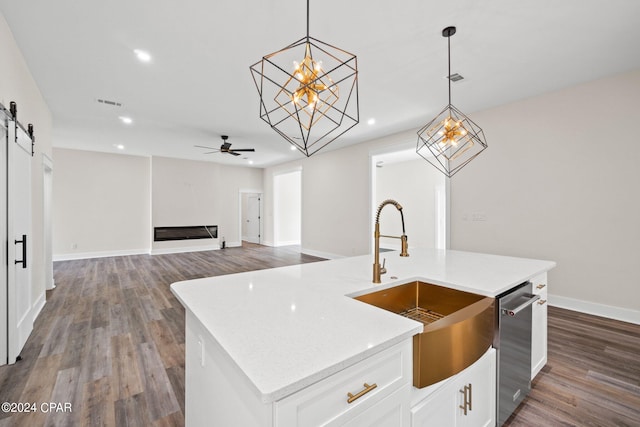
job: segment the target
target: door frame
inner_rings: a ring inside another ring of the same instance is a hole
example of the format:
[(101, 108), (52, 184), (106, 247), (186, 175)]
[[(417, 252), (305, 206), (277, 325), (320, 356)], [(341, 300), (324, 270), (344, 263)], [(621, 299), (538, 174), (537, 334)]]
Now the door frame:
[(43, 234), (43, 256), (45, 272), (44, 271), (45, 289), (50, 290), (55, 288), (55, 283), (53, 273), (52, 237), (52, 203), (53, 181), (53, 160), (46, 154), (42, 152), (43, 184), (43, 215), (44, 219)]
[(8, 243), (7, 220), (6, 215), (8, 214), (7, 205), (7, 172), (8, 138), (9, 138), (8, 129), (9, 121), (3, 107), (0, 110), (0, 126), (4, 131), (4, 138), (0, 137), (3, 141), (0, 157), (0, 167), (3, 171), (0, 174), (0, 188), (2, 189), (0, 199), (0, 209), (4, 214), (3, 218), (4, 220), (0, 225), (0, 236), (2, 236), (2, 242), (0, 249), (0, 253), (3, 261), (0, 264), (0, 362), (0, 366), (8, 364), (8, 267), (7, 263), (8, 259)]

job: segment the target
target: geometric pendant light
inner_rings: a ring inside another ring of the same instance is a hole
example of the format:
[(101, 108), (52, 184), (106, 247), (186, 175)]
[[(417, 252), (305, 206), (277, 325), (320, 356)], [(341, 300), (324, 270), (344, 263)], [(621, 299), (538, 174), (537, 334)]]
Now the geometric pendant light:
[(451, 60), (450, 37), (456, 33), (456, 27), (446, 27), (441, 34), (448, 39), (448, 59), (449, 103), (437, 116), (418, 131), (417, 153), (450, 178), (483, 151), (487, 146), (484, 134), (481, 128), (454, 106), (451, 102)]
[(261, 60), (250, 66), (250, 70), (260, 97), (260, 117), (291, 144), (308, 157), (315, 153), (356, 125), (359, 121), (357, 56), (309, 36), (309, 0), (307, 0), (307, 31), (306, 36), (278, 51), (264, 56)]

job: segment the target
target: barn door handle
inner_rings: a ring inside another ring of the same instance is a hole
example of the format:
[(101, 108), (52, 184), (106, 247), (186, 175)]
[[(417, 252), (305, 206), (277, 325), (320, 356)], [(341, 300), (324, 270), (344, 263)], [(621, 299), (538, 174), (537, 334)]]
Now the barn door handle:
[(20, 260), (16, 259), (14, 264), (22, 264), (22, 268), (25, 269), (27, 268), (27, 236), (28, 235), (24, 234), (22, 236), (22, 240), (14, 240), (15, 245), (16, 244), (22, 244), (22, 259)]

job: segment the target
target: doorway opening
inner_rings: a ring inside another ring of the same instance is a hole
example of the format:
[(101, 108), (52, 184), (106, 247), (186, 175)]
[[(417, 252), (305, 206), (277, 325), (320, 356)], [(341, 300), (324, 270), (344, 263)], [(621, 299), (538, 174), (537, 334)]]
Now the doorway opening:
[[(375, 223), (375, 215), (380, 204), (387, 199), (394, 199), (403, 206), (406, 233), (408, 237), (409, 247), (445, 249), (449, 247), (449, 183), (445, 176), (417, 155), (414, 148), (408, 148), (404, 145), (371, 155), (371, 237)], [(380, 214), (381, 234), (397, 236), (402, 235), (402, 224), (394, 208), (387, 207)], [(400, 241), (396, 239), (382, 238), (380, 243), (383, 250), (400, 250)], [(373, 251), (373, 237), (370, 242), (370, 250)]]
[(273, 205), (274, 217), (274, 246), (301, 245), (301, 190), (302, 170), (296, 170), (288, 172), (274, 175), (273, 190), (274, 188), (274, 201)]

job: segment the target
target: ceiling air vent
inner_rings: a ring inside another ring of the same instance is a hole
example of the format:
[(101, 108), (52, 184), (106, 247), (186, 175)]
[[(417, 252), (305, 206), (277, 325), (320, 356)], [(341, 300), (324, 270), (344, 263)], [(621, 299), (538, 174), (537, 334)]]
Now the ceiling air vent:
[(98, 103), (109, 105), (117, 107), (121, 107), (122, 105), (121, 103), (113, 101), (102, 99), (96, 99)]
[(465, 78), (457, 73), (454, 73), (447, 77), (448, 79), (449, 77), (450, 81), (455, 82), (459, 81)]

